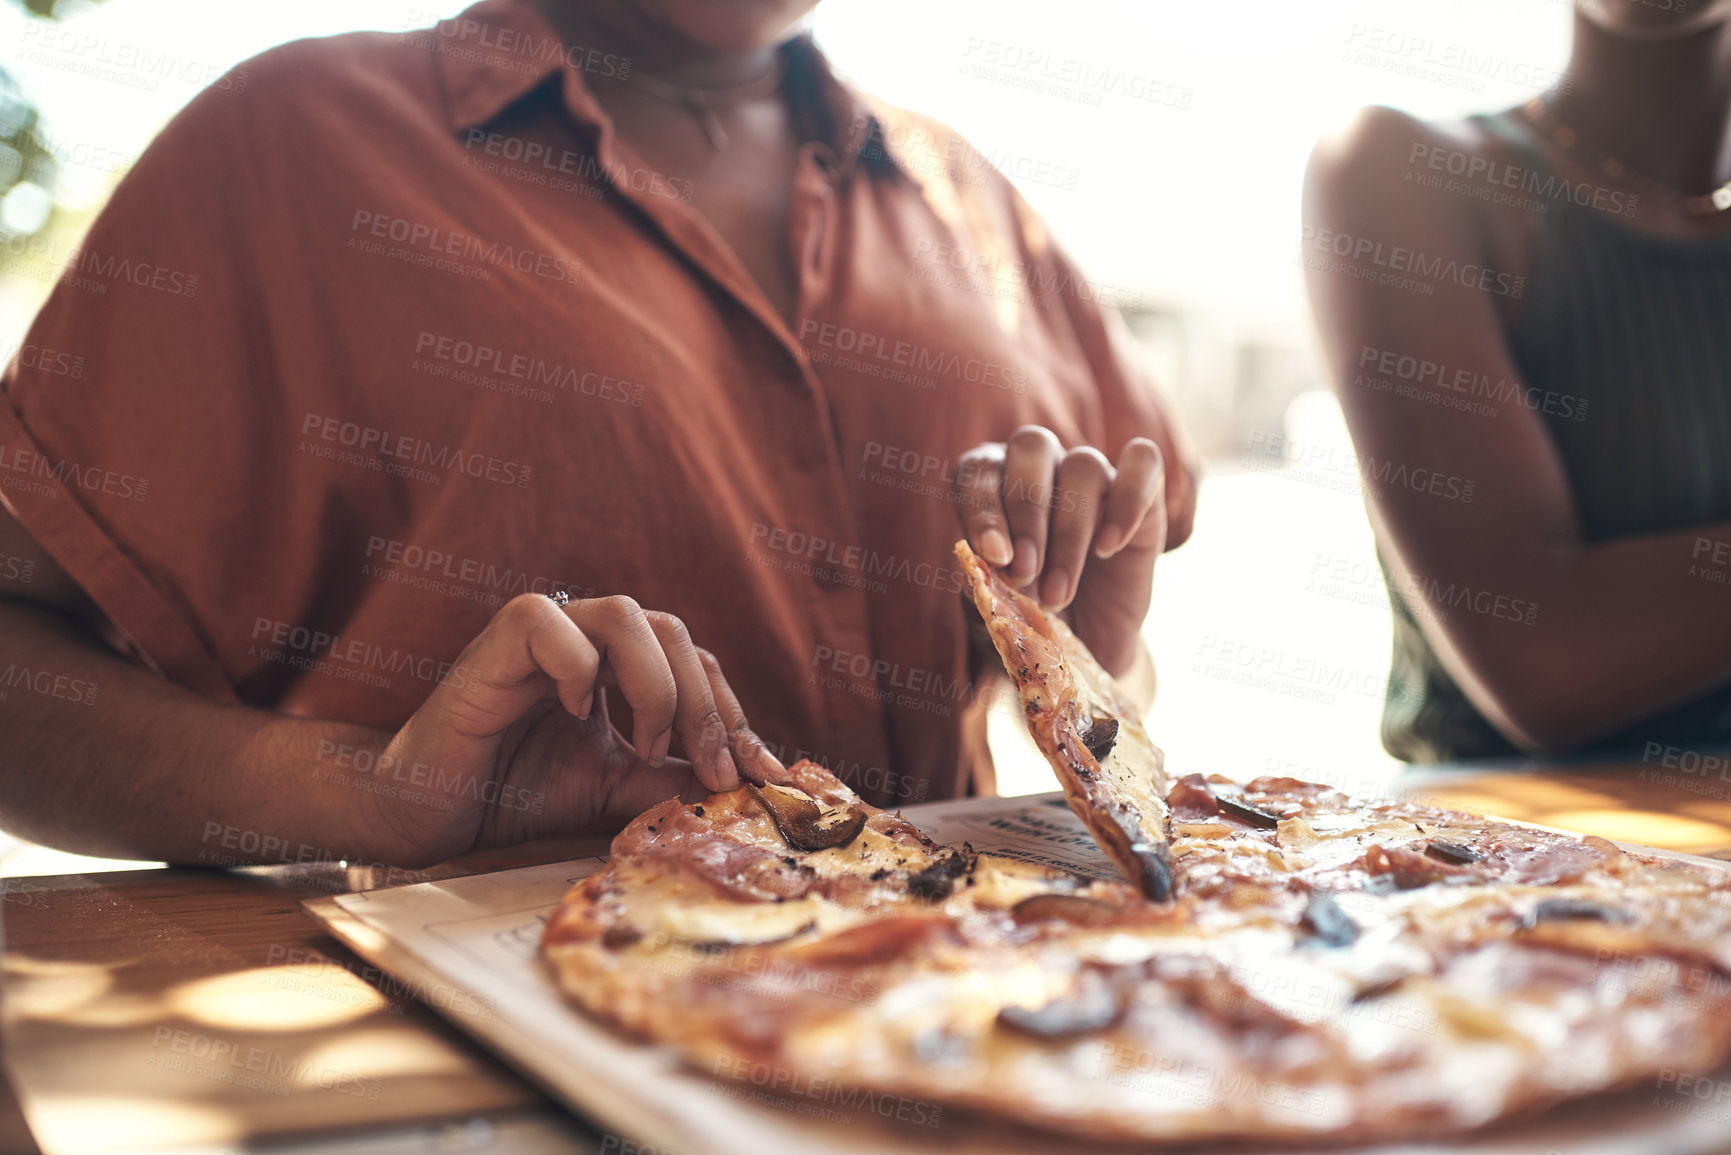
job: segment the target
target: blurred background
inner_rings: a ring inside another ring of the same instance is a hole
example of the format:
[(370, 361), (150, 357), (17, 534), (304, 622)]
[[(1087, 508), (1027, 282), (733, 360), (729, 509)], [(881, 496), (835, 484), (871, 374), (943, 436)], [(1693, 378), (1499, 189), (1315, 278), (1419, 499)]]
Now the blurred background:
[[(1522, 103), (1553, 77), (1567, 56), (1568, 0), (1257, 0), (1225, 6), (1154, 0), (1077, 0), (1063, 5), (985, 0), (826, 0), (814, 19), (816, 37), (845, 76), (882, 97), (948, 121), (1014, 180), (1107, 299), (1121, 304), (1159, 379), (1176, 400), (1208, 459), (1195, 538), (1163, 563), (1148, 631), (1163, 682), (1149, 728), (1179, 772), (1288, 773), (1374, 793), (1397, 765), (1380, 750), (1377, 728), (1389, 643), (1388, 611), (1343, 427), (1315, 356), (1297, 259), (1302, 171), (1312, 143), (1362, 105), (1384, 103), (1435, 119)], [(0, 359), (10, 359), (66, 255), (132, 161), (177, 109), (234, 64), (285, 40), (357, 30), (419, 28), (461, 11), (464, 2), (368, 0), (232, 3), (203, 0), (0, 0)], [(992, 729), (1005, 794), (1054, 788), (1012, 712), (995, 712)], [(0, 839), (0, 874), (71, 869), (71, 859)]]

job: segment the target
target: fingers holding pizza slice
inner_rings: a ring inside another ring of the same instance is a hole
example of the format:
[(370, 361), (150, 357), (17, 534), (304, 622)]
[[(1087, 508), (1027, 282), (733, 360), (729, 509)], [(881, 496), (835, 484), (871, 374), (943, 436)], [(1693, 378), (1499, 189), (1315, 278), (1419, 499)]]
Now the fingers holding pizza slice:
[(954, 550), (969, 580), (974, 600), (1015, 687), (1034, 741), (1054, 770), (1068, 802), (1112, 862), (1150, 899), (1163, 902), (1171, 898), (1170, 812), (1165, 798), (1172, 787), (1161, 751), (1153, 745), (1133, 704), (1063, 621), (1047, 616), (1034, 601), (1013, 588), (962, 540)]

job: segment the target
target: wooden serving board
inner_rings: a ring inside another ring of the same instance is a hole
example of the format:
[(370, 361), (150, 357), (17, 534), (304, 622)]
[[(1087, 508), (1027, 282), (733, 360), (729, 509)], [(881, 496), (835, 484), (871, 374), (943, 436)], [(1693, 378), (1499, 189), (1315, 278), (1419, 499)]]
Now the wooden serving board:
[[(745, 1082), (718, 1079), (687, 1066), (670, 1050), (630, 1040), (566, 1004), (537, 954), (541, 928), (570, 885), (605, 865), (596, 858), (308, 901), (306, 911), (357, 953), (408, 982), (467, 993), (436, 1009), (600, 1129), (632, 1137), (650, 1150), (685, 1155), (757, 1155), (771, 1151), (848, 1155), (895, 1150), (901, 1155), (1013, 1153), (1071, 1155), (1077, 1141), (1005, 1126), (934, 1103), (837, 1087), (797, 1071), (754, 1070)], [(1568, 1104), (1544, 1116), (1455, 1143), (1400, 1144), (1358, 1149), (1368, 1155), (1435, 1155), (1444, 1151), (1492, 1155), (1619, 1155), (1636, 1150), (1681, 1155), (1707, 1155), (1731, 1149), (1731, 1109), (1689, 1094), (1652, 1088)], [(1114, 873), (1058, 794), (1025, 797), (976, 799), (911, 807), (903, 812), (931, 836), (1109, 878)], [(484, 1014), (473, 1008), (490, 999)]]

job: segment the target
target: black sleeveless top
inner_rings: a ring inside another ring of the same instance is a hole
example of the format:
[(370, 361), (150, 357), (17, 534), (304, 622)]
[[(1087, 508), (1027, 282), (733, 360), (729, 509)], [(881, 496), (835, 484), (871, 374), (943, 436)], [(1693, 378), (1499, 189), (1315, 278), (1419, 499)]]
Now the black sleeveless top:
[[(1546, 200), (1526, 287), (1526, 302), (1508, 337), (1514, 358), (1566, 469), (1587, 542), (1731, 520), (1731, 237), (1688, 240), (1648, 235), (1559, 194)], [(1392, 580), (1388, 591), (1394, 611), (1393, 659), (1382, 724), (1383, 745), (1397, 758), (1423, 762), (1512, 754), (1516, 751), (1474, 708), (1438, 660)], [(1639, 751), (1649, 741), (1686, 745), (1731, 739), (1731, 685), (1603, 739), (1591, 751), (1606, 754)], [(1501, 117), (1477, 117), (1479, 123), (1518, 149), (1541, 177), (1552, 175), (1541, 155)], [(1604, 613), (1640, 614), (1640, 606), (1607, 604)], [(1667, 639), (1652, 638), (1656, 651)]]

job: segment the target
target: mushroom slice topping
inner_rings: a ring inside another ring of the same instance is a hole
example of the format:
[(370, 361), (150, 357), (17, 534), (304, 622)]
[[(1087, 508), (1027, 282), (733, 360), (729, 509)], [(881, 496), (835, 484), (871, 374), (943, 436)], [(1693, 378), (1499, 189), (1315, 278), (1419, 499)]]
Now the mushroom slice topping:
[(1117, 739), (1120, 726), (1117, 717), (1101, 716), (1094, 719), (1087, 729), (1081, 732), (1081, 739), (1084, 746), (1098, 762), (1103, 762), (1111, 751)]
[(1049, 893), (1032, 896), (1017, 903), (1011, 908), (1011, 914), (1017, 923), (1048, 921), (1059, 921), (1082, 926), (1098, 926), (1114, 920), (1122, 912), (1110, 903), (1079, 895)]
[(999, 1025), (1022, 1034), (1042, 1039), (1061, 1039), (1105, 1029), (1117, 1021), (1123, 1011), (1123, 998), (1114, 987), (1104, 981), (1084, 979), (1073, 992), (1033, 1008), (1013, 1005), (1002, 1008), (996, 1017)]
[(1464, 845), (1442, 840), (1432, 840), (1425, 848), (1424, 853), (1434, 859), (1459, 865), (1468, 865), (1483, 859), (1484, 855)]
[(803, 791), (794, 788), (770, 784), (749, 787), (771, 816), (784, 840), (797, 849), (814, 851), (847, 845), (858, 835), (866, 822), (866, 812), (859, 806), (823, 806)]
[(1226, 796), (1216, 796), (1220, 811), (1250, 825), (1270, 829), (1277, 829), (1280, 821), (1279, 817), (1244, 801)]
[(1324, 892), (1317, 892), (1312, 894), (1301, 917), (1302, 924), (1312, 932), (1314, 941), (1326, 946), (1337, 947), (1350, 945), (1359, 937), (1360, 929), (1354, 921), (1331, 895)]
[(1625, 924), (1635, 921), (1635, 916), (1626, 910), (1590, 900), (1563, 897), (1546, 899), (1538, 903), (1522, 920), (1523, 928), (1530, 929), (1543, 922), (1573, 920), (1589, 920), (1615, 924)]

